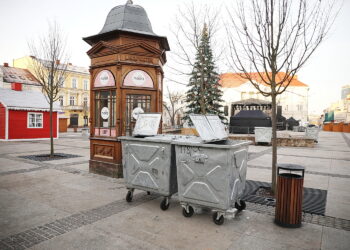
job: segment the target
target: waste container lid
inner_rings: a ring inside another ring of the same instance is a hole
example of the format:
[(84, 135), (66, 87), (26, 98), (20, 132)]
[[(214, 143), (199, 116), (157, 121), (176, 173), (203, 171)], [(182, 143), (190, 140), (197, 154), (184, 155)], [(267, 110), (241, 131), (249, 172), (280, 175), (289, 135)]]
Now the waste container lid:
[(150, 137), (146, 137), (145, 139), (146, 141), (161, 142), (169, 142), (169, 143), (175, 140), (194, 140), (199, 137), (187, 135), (171, 134), (160, 134)]
[(212, 148), (229, 149), (240, 148), (248, 146), (251, 142), (252, 141), (242, 140), (231, 140), (229, 139), (221, 141), (218, 141), (210, 143), (204, 143), (202, 139), (198, 137), (190, 138), (187, 139), (185, 138), (173, 140), (171, 143), (176, 145), (187, 146), (195, 146), (205, 148)]
[(297, 171), (304, 171), (305, 169), (306, 168), (300, 165), (294, 164), (278, 164), (278, 166), (276, 166), (280, 169), (288, 170)]
[(268, 130), (272, 130), (272, 127), (253, 127), (256, 129)]
[(220, 119), (217, 115), (206, 115), (191, 114), (190, 116), (191, 120), (200, 136), (204, 143), (205, 142), (211, 142), (215, 141), (226, 140), (228, 137), (228, 135), (223, 124)]
[(157, 134), (161, 118), (161, 114), (159, 113), (139, 113), (138, 116), (133, 132), (133, 136), (153, 136)]

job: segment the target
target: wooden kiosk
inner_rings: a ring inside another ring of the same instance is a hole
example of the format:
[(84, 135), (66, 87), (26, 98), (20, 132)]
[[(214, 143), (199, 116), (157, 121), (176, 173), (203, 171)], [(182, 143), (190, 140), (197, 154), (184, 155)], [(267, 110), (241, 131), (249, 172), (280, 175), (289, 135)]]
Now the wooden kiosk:
[(100, 33), (82, 39), (93, 47), (87, 53), (91, 60), (90, 72), (91, 76), (90, 89), (91, 116), (90, 133), (90, 152), (89, 171), (95, 173), (115, 177), (122, 177), (122, 160), (121, 143), (117, 136), (132, 134), (138, 112), (162, 112), (162, 90), (163, 72), (162, 67), (166, 62), (166, 53), (169, 49), (167, 38), (156, 35), (153, 31), (149, 20), (145, 11), (141, 6), (135, 5), (130, 0), (124, 5), (116, 6), (109, 12), (105, 24)]

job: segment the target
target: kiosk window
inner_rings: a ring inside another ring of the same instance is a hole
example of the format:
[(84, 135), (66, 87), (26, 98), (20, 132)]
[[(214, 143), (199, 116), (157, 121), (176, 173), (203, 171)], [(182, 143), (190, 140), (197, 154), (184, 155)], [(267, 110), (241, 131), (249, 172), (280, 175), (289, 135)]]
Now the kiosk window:
[(95, 121), (94, 125), (95, 129), (95, 135), (102, 136), (116, 136), (116, 132), (115, 128), (116, 124), (116, 92), (112, 90), (113, 91), (95, 91)]

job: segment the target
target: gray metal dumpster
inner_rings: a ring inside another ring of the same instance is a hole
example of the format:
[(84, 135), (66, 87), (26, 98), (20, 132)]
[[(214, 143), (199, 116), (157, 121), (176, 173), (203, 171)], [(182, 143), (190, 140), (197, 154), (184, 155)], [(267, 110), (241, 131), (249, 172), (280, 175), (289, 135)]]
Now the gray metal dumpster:
[[(157, 193), (165, 197), (160, 204), (161, 210), (167, 210), (169, 206), (169, 201), (172, 195), (177, 192), (177, 186), (175, 154), (174, 145), (170, 144), (172, 140), (183, 136), (177, 135), (156, 135), (159, 126), (160, 114), (145, 114), (139, 114), (134, 131), (134, 136), (125, 136), (119, 137), (122, 143), (122, 154), (123, 172), (127, 189), (129, 190), (126, 196), (128, 202), (132, 202), (133, 193), (135, 189), (144, 190), (144, 191)], [(144, 137), (146, 135), (149, 137)]]
[(255, 143), (263, 142), (264, 143), (271, 143), (272, 135), (272, 127), (255, 127), (254, 131), (255, 135)]
[(299, 131), (300, 127), (301, 126), (293, 126), (293, 132), (301, 132)]
[(318, 141), (319, 128), (317, 127), (307, 127), (305, 133), (305, 135), (308, 137), (312, 137), (310, 138), (314, 139), (315, 142), (319, 142)]
[[(245, 207), (245, 202), (240, 199), (244, 192), (246, 177), (248, 150), (248, 145), (252, 142), (248, 141), (222, 140), (227, 138), (223, 125), (218, 124), (219, 118), (211, 116), (208, 117), (196, 115), (190, 115), (191, 119), (201, 137), (196, 139), (177, 139), (172, 142), (175, 146), (177, 170), (178, 190), (178, 194), (180, 202), (183, 208), (183, 215), (190, 218), (194, 212), (194, 207), (204, 207), (212, 209), (213, 213), (213, 221), (219, 225), (223, 224), (225, 216), (234, 208), (242, 211)], [(216, 122), (211, 121), (212, 119)]]

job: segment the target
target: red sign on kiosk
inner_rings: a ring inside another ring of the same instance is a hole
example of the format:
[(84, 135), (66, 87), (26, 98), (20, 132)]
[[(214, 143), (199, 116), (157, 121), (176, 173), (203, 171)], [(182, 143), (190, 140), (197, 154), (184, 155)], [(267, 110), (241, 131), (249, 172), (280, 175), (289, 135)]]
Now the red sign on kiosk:
[(94, 87), (106, 87), (115, 86), (115, 81), (112, 73), (108, 70), (102, 70), (102, 71), (98, 73), (95, 79), (94, 83)]

